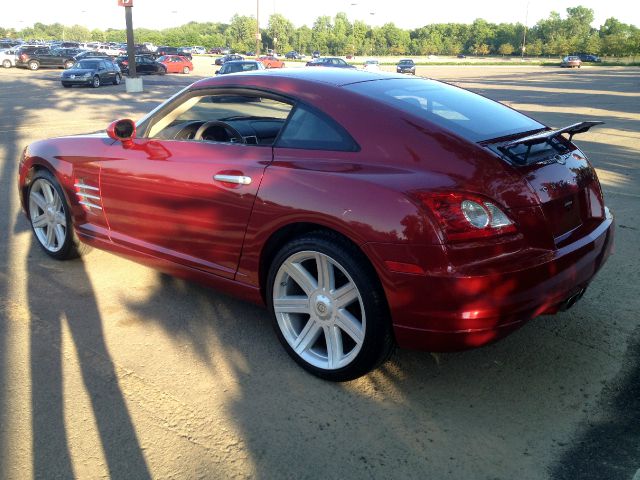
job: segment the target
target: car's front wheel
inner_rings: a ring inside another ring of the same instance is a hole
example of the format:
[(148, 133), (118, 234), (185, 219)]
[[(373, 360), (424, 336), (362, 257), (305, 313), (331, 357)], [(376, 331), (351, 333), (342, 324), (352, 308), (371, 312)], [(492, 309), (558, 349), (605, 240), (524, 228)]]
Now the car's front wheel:
[(267, 301), (272, 312), (275, 330), (281, 342), (291, 357), (306, 370), (321, 378), (333, 381), (347, 381), (366, 374), (387, 359), (394, 345), (389, 314), (384, 295), (375, 272), (364, 255), (353, 245), (339, 236), (325, 232), (318, 232), (294, 240), (285, 245), (276, 256), (269, 271), (267, 287)]
[(39, 244), (48, 255), (59, 260), (75, 258), (85, 251), (85, 247), (80, 244), (73, 230), (69, 207), (61, 187), (52, 174), (45, 170), (40, 170), (35, 175), (28, 188), (28, 214), (35, 237)]
[(114, 78), (113, 84), (115, 85), (119, 85), (121, 82), (121, 75), (117, 73)]
[(100, 77), (97, 75), (93, 77), (92, 86), (93, 88), (97, 88), (99, 87), (101, 83), (100, 81)]
[(190, 70), (191, 69), (187, 66), (183, 67), (183, 73), (185, 74), (189, 74)]
[(10, 60), (4, 60), (3, 63), (3, 67), (6, 68), (11, 68), (12, 64)]

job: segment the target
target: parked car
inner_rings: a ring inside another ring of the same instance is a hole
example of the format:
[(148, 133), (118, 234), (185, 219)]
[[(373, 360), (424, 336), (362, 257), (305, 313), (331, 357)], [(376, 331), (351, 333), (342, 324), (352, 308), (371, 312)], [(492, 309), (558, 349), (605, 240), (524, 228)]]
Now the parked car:
[(90, 58), (81, 60), (68, 69), (63, 72), (61, 76), (61, 82), (63, 87), (69, 88), (74, 85), (82, 85), (97, 88), (102, 85), (107, 84), (119, 85), (122, 79), (121, 72), (117, 64), (108, 60), (97, 58)]
[[(157, 62), (151, 55), (135, 55), (136, 65), (136, 70), (137, 74), (142, 74), (147, 75), (158, 74), (162, 75), (167, 73), (167, 67), (161, 63)], [(116, 59), (116, 62), (124, 75), (129, 75), (129, 71), (128, 56), (121, 56)]]
[(396, 66), (396, 72), (399, 73), (406, 73), (410, 74), (415, 75), (415, 62), (411, 59), (401, 59)]
[(48, 48), (40, 48), (34, 50), (30, 53), (20, 52), (16, 64), (17, 67), (24, 67), (34, 71), (40, 68), (70, 68), (74, 65), (75, 60), (72, 56), (66, 55), (62, 52), (58, 50), (52, 50)]
[(168, 73), (180, 73), (187, 74), (194, 70), (193, 65), (191, 61), (185, 57), (176, 55), (165, 55), (157, 59), (157, 62), (163, 65)]
[(215, 65), (222, 65), (225, 63), (229, 61), (237, 61), (244, 60), (244, 59), (241, 55), (235, 54), (229, 54), (218, 58), (215, 61)]
[(105, 54), (111, 57), (116, 57), (125, 53), (124, 49), (113, 45), (106, 44), (102, 44), (94, 48), (94, 51)]
[(85, 51), (78, 54), (74, 56), (74, 60), (77, 61), (88, 58), (97, 58), (108, 59), (112, 60), (114, 58), (103, 52), (91, 51), (90, 49), (89, 51)]
[(222, 65), (220, 69), (215, 72), (218, 75), (222, 75), (226, 74), (243, 72), (257, 70), (264, 70), (265, 68), (262, 62), (254, 60), (244, 60), (242, 61), (232, 61), (226, 62)]
[(17, 54), (18, 50), (14, 48), (9, 48), (11, 49), (6, 49), (0, 50), (0, 62), (4, 68), (15, 67), (18, 56)]
[(296, 59), (296, 60), (305, 58), (303, 57), (305, 56), (301, 54), (296, 51), (291, 51), (285, 54), (285, 56), (286, 59)]
[(267, 306), (278, 338), (288, 353), (303, 368), (324, 379), (342, 381), (357, 378), (384, 362), (394, 345), (436, 351), (468, 349), (496, 341), (538, 315), (555, 313), (576, 303), (613, 249), (614, 218), (606, 206), (595, 169), (570, 138), (602, 122), (582, 122), (555, 130), (490, 99), (439, 81), (343, 69), (283, 69), (206, 78), (181, 91), (136, 123), (127, 119), (113, 122), (103, 134), (79, 135), (35, 142), (24, 149), (18, 165), (19, 196), (38, 245), (53, 259), (64, 260), (80, 255), (80, 241)]
[(578, 56), (568, 56), (564, 57), (560, 64), (560, 67), (575, 68), (575, 67), (580, 68), (582, 63), (582, 62)]
[(266, 55), (264, 56), (259, 56), (256, 60), (262, 63), (266, 69), (273, 68), (284, 68), (285, 62), (271, 55)]
[(320, 58), (321, 55), (320, 51), (317, 50), (312, 52), (312, 58)]
[(582, 63), (583, 62), (600, 62), (602, 61), (600, 57), (596, 55), (588, 54), (580, 54), (578, 56)]
[(338, 57), (322, 57), (318, 58), (315, 58), (305, 64), (308, 67), (322, 67), (345, 68), (351, 68), (355, 69), (356, 67), (348, 63), (344, 60)]
[(466, 55), (462, 54), (458, 54), (457, 57), (459, 59), (465, 59), (466, 57)]
[(367, 71), (380, 71), (380, 68), (379, 61), (374, 59), (370, 59), (365, 61), (363, 65), (363, 69)]
[(184, 52), (181, 48), (164, 46), (159, 46), (156, 51), (156, 55), (159, 57), (167, 55), (180, 55), (192, 60), (192, 56), (190, 52)]
[(206, 54), (206, 50), (205, 47), (201, 46), (194, 46), (193, 45), (191, 54)]

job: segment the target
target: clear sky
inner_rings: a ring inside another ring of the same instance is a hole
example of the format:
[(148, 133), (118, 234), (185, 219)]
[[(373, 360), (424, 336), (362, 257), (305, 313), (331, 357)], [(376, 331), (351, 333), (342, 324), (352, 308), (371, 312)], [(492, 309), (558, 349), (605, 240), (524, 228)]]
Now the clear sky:
[[(595, 14), (594, 27), (598, 27), (609, 17), (615, 17), (623, 22), (640, 26), (640, 2), (636, 0), (512, 0), (455, 0), (445, 1), (407, 0), (258, 0), (260, 8), (260, 26), (266, 27), (269, 15), (280, 12), (297, 26), (305, 25), (312, 26), (314, 19), (321, 15), (333, 15), (343, 10), (351, 20), (363, 20), (371, 25), (381, 25), (391, 21), (401, 28), (410, 29), (433, 23), (470, 23), (478, 17), (494, 23), (509, 22), (524, 22), (528, 12), (527, 24), (531, 26), (554, 10), (565, 16), (566, 8), (581, 5), (593, 9)], [(36, 22), (48, 23), (79, 24), (92, 28), (124, 28), (124, 9), (117, 6), (117, 0), (10, 0), (5, 2), (0, 17), (0, 26), (20, 29)], [(180, 25), (192, 21), (228, 22), (235, 13), (255, 16), (257, 0), (134, 0), (133, 17), (134, 27), (163, 28)]]

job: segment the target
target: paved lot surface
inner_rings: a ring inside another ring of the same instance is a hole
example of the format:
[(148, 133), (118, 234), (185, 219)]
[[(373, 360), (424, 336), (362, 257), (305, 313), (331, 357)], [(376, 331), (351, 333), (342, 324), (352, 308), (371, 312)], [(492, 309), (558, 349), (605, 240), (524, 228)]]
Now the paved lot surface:
[(399, 351), (383, 368), (357, 381), (337, 385), (317, 380), (297, 368), (280, 347), (263, 310), (194, 285), (162, 276), (147, 268), (97, 250), (78, 261), (58, 263), (45, 256), (33, 242), (27, 221), (20, 213), (16, 191), (16, 161), (23, 147), (35, 139), (99, 130), (118, 117), (137, 117), (196, 77), (175, 75), (145, 79), (146, 92), (133, 97), (121, 87), (63, 90), (57, 81), (59, 71), (0, 71), (0, 479), (49, 478), (318, 478), (631, 479), (640, 465), (640, 275), (640, 69), (587, 68), (571, 71), (534, 67), (433, 67), (418, 73), (456, 83), (518, 108), (555, 127), (586, 119), (603, 119), (607, 124), (577, 139), (597, 167), (610, 207), (617, 213), (617, 251), (574, 310), (552, 317), (541, 317), (500, 343), (476, 351), (435, 357), (423, 352)]

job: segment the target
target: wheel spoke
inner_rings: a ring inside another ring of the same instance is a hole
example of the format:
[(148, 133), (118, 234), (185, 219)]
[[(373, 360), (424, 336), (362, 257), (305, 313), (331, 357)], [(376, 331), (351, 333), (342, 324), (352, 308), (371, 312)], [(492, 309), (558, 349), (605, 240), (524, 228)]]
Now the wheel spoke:
[(42, 214), (32, 220), (32, 224), (34, 228), (42, 228), (46, 226), (47, 224), (47, 219), (46, 214)]
[(32, 190), (30, 198), (36, 203), (36, 204), (41, 210), (45, 211), (47, 206), (47, 202), (43, 195), (37, 192), (33, 191)]
[(60, 212), (62, 209), (62, 202), (61, 197), (56, 193), (58, 192), (54, 192), (53, 206), (55, 212)]
[(315, 256), (318, 274), (318, 281), (317, 279), (318, 288), (324, 289), (330, 292), (334, 287), (334, 267), (329, 261), (327, 256), (316, 252)]
[(364, 341), (364, 332), (361, 323), (350, 313), (344, 309), (340, 309), (335, 317), (335, 325), (345, 332), (348, 335), (359, 345)]
[(307, 350), (314, 344), (322, 330), (320, 325), (318, 323), (314, 318), (310, 318), (307, 323), (298, 336), (295, 341), (293, 345), (294, 350), (300, 355), (304, 353)]
[(66, 220), (65, 216), (63, 212), (57, 212), (55, 215), (55, 222), (60, 225), (64, 227), (66, 227)]
[(351, 281), (338, 289), (334, 293), (334, 298), (337, 308), (343, 308), (349, 305), (354, 301), (358, 299), (358, 292), (355, 286)]
[(317, 281), (313, 277), (301, 264), (297, 263), (290, 263), (285, 265), (285, 271), (299, 286), (309, 297), (317, 287)]
[(327, 352), (328, 368), (332, 369), (337, 367), (344, 354), (343, 349), (342, 339), (339, 328), (335, 326), (324, 326), (323, 328), (326, 342)]
[(46, 247), (50, 249), (54, 249), (54, 241), (55, 235), (54, 228), (52, 225), (48, 225), (46, 229)]
[(307, 297), (299, 296), (286, 296), (274, 300), (274, 311), (277, 313), (309, 313), (310, 311), (309, 299)]
[(45, 199), (47, 204), (52, 204), (54, 201), (54, 196), (52, 187), (47, 183), (43, 182), (41, 183), (42, 187), (41, 188)]
[(61, 225), (55, 225), (53, 229), (54, 229), (55, 233), (55, 237), (57, 241), (57, 247), (60, 248), (63, 244), (65, 240), (65, 235), (66, 237), (65, 231)]

